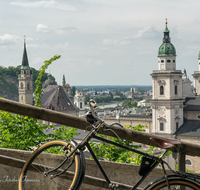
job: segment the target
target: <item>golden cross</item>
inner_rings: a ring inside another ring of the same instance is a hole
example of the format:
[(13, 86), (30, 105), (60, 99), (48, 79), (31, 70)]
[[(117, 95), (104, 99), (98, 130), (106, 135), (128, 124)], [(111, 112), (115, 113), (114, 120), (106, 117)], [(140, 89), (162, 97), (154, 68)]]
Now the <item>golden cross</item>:
[(167, 23), (167, 17), (166, 19), (166, 25)]

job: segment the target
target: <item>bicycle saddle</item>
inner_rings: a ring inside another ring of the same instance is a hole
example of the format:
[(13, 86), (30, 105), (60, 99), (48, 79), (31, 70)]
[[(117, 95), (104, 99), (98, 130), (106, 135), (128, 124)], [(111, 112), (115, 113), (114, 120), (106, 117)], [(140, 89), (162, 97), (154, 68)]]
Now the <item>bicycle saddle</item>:
[(182, 143), (178, 141), (176, 141), (166, 140), (161, 138), (155, 137), (151, 137), (150, 140), (154, 141), (156, 143), (162, 148), (166, 149), (170, 148), (174, 148), (176, 145), (180, 145)]

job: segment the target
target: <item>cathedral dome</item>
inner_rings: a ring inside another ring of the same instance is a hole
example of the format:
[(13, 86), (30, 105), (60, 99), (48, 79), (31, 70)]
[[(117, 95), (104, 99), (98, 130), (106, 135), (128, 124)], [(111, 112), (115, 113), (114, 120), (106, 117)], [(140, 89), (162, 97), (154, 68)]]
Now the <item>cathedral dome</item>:
[(51, 74), (46, 75), (48, 76), (48, 79), (44, 82), (43, 87), (44, 88), (45, 88), (49, 85), (57, 85), (56, 81), (54, 79)]
[(159, 48), (158, 53), (158, 57), (163, 56), (176, 56), (176, 52), (175, 48), (171, 42), (170, 35), (169, 37), (170, 30), (169, 32), (167, 25), (167, 21), (166, 23), (166, 27), (164, 31), (163, 30), (164, 35), (163, 42)]
[(174, 44), (168, 43), (163, 43), (159, 48), (158, 53), (158, 57), (161, 56), (176, 56), (176, 50), (174, 46), (172, 45)]

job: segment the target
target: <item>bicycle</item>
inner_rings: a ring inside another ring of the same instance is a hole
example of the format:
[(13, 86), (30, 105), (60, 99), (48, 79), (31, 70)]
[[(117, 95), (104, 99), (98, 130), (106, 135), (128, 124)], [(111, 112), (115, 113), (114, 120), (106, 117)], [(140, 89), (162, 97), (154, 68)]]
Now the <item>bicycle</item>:
[[(86, 146), (104, 177), (110, 189), (117, 190), (128, 189), (120, 184), (111, 182), (94, 153), (89, 144), (92, 137), (99, 140), (139, 154), (143, 156), (139, 172), (140, 180), (130, 189), (133, 190), (137, 189), (144, 179), (160, 164), (165, 175), (147, 184), (144, 188), (144, 190), (163, 190), (167, 189), (174, 190), (180, 189), (193, 190), (200, 190), (200, 181), (196, 180), (200, 178), (200, 176), (184, 172), (175, 171), (163, 160), (169, 150), (178, 150), (180, 146), (180, 142), (176, 141), (170, 141), (155, 137), (150, 138), (162, 148), (166, 149), (164, 153), (159, 157), (154, 156), (133, 148), (128, 147), (98, 136), (96, 135), (101, 127), (105, 130), (111, 130), (109, 126), (118, 125), (125, 130), (129, 130), (119, 123), (115, 123), (107, 124), (96, 115), (94, 111), (96, 104), (94, 100), (90, 100), (90, 112), (87, 113), (86, 117), (87, 121), (91, 124), (92, 128), (86, 137), (79, 144), (72, 140), (71, 143), (59, 140), (49, 142), (43, 145), (34, 151), (25, 164), (22, 170), (19, 180), (19, 190), (30, 190), (34, 184), (36, 188), (42, 189), (50, 187), (56, 189), (58, 184), (60, 184), (59, 189), (79, 190), (83, 181), (85, 173), (85, 158), (83, 152)], [(39, 182), (43, 178), (45, 182), (32, 184), (30, 181), (34, 172), (37, 172), (35, 176)], [(167, 175), (165, 167), (166, 165), (175, 175)], [(48, 154), (53, 151), (57, 151), (58, 155)], [(117, 137), (119, 136), (113, 131)]]

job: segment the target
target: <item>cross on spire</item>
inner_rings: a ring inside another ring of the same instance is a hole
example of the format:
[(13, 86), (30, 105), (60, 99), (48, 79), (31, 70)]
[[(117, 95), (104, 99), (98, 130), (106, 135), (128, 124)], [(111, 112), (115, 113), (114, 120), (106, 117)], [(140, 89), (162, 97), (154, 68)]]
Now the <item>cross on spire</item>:
[(24, 35), (24, 43), (26, 40), (26, 35)]
[(167, 21), (167, 17), (165, 20), (166, 20), (166, 25), (168, 22)]

